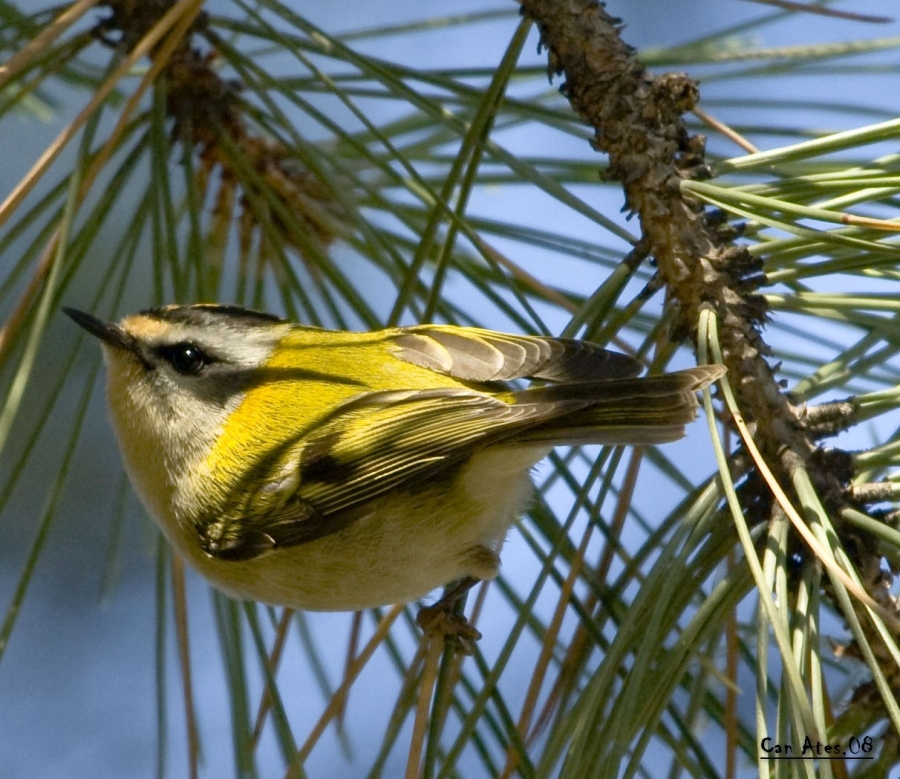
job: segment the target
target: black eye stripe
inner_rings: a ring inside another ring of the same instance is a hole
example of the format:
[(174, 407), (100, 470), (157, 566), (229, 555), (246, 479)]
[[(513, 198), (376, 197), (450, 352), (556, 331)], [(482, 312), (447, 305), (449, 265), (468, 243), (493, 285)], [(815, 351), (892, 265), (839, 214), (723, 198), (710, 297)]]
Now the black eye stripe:
[(216, 360), (194, 343), (188, 342), (180, 342), (175, 344), (169, 344), (157, 347), (154, 351), (157, 356), (172, 366), (175, 371), (183, 375), (196, 375), (200, 373), (209, 365)]

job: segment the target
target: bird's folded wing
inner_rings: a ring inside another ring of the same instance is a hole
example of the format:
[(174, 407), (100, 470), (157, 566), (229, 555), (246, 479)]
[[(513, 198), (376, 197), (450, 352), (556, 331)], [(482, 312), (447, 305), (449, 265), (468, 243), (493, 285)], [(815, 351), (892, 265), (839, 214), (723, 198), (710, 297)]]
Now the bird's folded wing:
[(394, 355), (405, 361), (466, 381), (480, 382), (507, 381), (519, 378), (530, 378), (556, 382), (587, 382), (613, 378), (637, 376), (643, 368), (638, 361), (626, 355), (610, 351), (592, 343), (571, 339), (514, 335), (475, 328), (464, 328), (435, 325), (423, 325), (401, 329), (394, 339)]
[(202, 545), (209, 554), (226, 559), (248, 559), (275, 548), (305, 543), (337, 531), (366, 514), (370, 502), (393, 491), (424, 489), (436, 475), (467, 459), (472, 453), (553, 416), (567, 414), (590, 403), (582, 398), (516, 406), (486, 394), (453, 388), (368, 393), (344, 404), (294, 447), (289, 457), (290, 473), (286, 473), (283, 458), (260, 489), (234, 502), (233, 516), (219, 516), (197, 523)]

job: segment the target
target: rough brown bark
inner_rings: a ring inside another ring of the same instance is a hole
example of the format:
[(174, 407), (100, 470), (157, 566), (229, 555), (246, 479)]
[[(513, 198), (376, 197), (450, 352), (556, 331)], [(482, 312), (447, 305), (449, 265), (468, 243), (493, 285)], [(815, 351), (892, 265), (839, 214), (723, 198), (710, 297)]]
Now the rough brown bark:
[[(756, 291), (766, 281), (760, 263), (734, 242), (736, 232), (707, 215), (702, 207), (681, 194), (680, 179), (712, 175), (704, 159), (704, 138), (689, 134), (681, 117), (699, 101), (698, 84), (682, 73), (652, 77), (637, 59), (634, 50), (621, 40), (619, 22), (593, 0), (521, 0), (522, 11), (539, 25), (542, 46), (547, 47), (549, 75), (564, 74), (561, 90), (583, 121), (594, 129), (593, 147), (609, 156), (608, 176), (622, 183), (627, 205), (641, 221), (641, 245), (656, 259), (669, 304), (675, 308), (677, 322), (671, 337), (695, 341), (699, 314), (704, 305), (715, 310), (729, 380), (759, 449), (788, 495), (794, 495), (790, 475), (799, 467), (808, 471), (870, 594), (884, 604), (885, 580), (891, 577), (881, 566), (875, 540), (842, 525), (838, 512), (849, 503), (865, 508), (848, 487), (853, 476), (849, 455), (839, 450), (822, 450), (816, 442), (851, 425), (857, 409), (853, 399), (808, 410), (791, 404), (766, 357), (770, 352), (760, 332), (767, 319), (767, 304)], [(738, 457), (748, 470), (741, 490), (748, 521), (784, 521), (764, 482), (752, 469), (750, 458)], [(871, 630), (870, 643), (881, 648), (881, 639)], [(892, 679), (893, 689), (900, 689), (900, 680)]]

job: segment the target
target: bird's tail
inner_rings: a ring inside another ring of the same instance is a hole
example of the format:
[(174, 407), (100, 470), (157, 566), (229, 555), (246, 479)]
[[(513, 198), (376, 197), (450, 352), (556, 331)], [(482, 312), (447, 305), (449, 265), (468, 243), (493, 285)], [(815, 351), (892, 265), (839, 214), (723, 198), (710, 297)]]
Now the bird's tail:
[(555, 445), (578, 444), (631, 445), (662, 443), (682, 438), (686, 424), (695, 419), (698, 406), (696, 392), (705, 388), (726, 373), (723, 365), (705, 365), (673, 373), (639, 378), (618, 378), (593, 382), (551, 385), (523, 390), (516, 393), (516, 403), (539, 403), (558, 404), (560, 414), (550, 414), (547, 422), (532, 427), (522, 437), (525, 441), (546, 442)]

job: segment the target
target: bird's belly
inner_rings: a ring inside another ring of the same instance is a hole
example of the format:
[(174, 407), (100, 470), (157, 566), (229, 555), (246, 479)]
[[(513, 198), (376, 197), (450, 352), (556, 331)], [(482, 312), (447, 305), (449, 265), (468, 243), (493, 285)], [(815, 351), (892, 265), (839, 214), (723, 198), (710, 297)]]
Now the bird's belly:
[(496, 555), (509, 527), (525, 507), (532, 491), (528, 470), (548, 453), (547, 446), (496, 447), (479, 452), (447, 479), (438, 479), (415, 490), (392, 493), (372, 502), (367, 513), (338, 532), (307, 543), (280, 549), (248, 561), (227, 561), (208, 557), (194, 544), (188, 555), (195, 568), (215, 585), (236, 597), (309, 610), (335, 611), (360, 609), (412, 601), (447, 583), (466, 576), (493, 578), (498, 572)]

